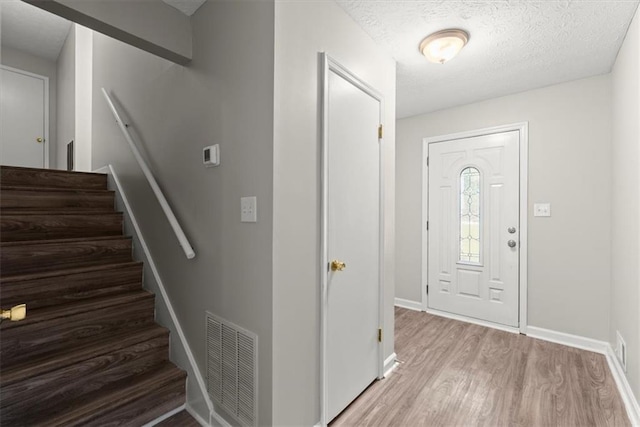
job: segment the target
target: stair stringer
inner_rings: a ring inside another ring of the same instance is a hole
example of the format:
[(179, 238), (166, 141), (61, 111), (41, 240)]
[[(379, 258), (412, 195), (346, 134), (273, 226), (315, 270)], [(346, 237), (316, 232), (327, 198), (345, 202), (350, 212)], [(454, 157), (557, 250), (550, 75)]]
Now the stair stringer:
[(108, 186), (109, 190), (115, 191), (116, 209), (124, 214), (124, 230), (126, 235), (132, 236), (134, 258), (144, 263), (143, 284), (144, 288), (155, 294), (156, 322), (170, 331), (170, 360), (182, 369), (187, 372), (186, 399), (186, 410), (204, 426), (212, 426), (231, 427), (215, 410), (213, 404), (208, 395), (205, 381), (197, 366), (195, 359), (174, 310), (162, 280), (146, 243), (120, 180), (113, 166), (107, 165), (95, 171), (97, 173), (105, 173), (108, 177)]

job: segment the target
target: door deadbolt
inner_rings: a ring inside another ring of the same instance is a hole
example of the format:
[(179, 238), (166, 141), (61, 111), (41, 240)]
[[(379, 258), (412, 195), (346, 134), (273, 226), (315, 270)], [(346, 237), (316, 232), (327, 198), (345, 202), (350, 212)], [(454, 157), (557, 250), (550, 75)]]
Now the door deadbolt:
[(511, 234), (514, 234), (516, 232), (516, 228), (514, 227), (509, 227), (507, 231)]
[(508, 245), (511, 249), (512, 248), (516, 247), (517, 244), (515, 240), (510, 240), (508, 241)]
[(333, 260), (330, 265), (331, 269), (331, 271), (343, 271), (346, 267), (346, 263), (343, 262), (338, 260)]

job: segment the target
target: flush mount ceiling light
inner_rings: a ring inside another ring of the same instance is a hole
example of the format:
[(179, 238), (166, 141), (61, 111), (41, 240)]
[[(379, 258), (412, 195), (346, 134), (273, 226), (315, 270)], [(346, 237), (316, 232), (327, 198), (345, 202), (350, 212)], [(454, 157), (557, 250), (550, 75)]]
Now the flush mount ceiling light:
[(443, 64), (456, 56), (469, 40), (469, 33), (459, 29), (445, 29), (432, 34), (425, 38), (420, 44), (419, 48), (421, 53), (431, 62), (436, 63)]

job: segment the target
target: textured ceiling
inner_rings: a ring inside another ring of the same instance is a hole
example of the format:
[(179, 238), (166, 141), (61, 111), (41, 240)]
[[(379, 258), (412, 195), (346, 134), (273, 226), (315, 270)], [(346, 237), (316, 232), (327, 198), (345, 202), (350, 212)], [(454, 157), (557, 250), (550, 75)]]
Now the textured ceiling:
[(204, 4), (206, 0), (162, 0), (167, 4), (179, 10), (186, 15), (189, 16), (196, 12), (197, 9)]
[(69, 31), (71, 22), (31, 5), (18, 0), (0, 0), (0, 23), (1, 29), (0, 38), (2, 46), (17, 49), (33, 55), (56, 61)]
[[(638, 0), (617, 1), (569, 0), (516, 0), (468, 1), (450, 0), (428, 1), (404, 0), (337, 0), (338, 4), (377, 42), (397, 60), (397, 117), (406, 117), (603, 73), (610, 71), (634, 13), (638, 5)], [(463, 29), (470, 33), (469, 43), (457, 57), (443, 65), (430, 63), (418, 52), (418, 45), (423, 38), (436, 31), (454, 27)]]

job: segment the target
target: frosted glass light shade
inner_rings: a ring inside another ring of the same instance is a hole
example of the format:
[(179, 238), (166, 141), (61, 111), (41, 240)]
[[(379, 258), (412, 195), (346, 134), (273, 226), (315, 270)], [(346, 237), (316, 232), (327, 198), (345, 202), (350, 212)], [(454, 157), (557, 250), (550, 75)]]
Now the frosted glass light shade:
[(470, 36), (465, 31), (457, 29), (449, 29), (433, 33), (422, 41), (419, 48), (421, 53), (431, 62), (443, 64), (455, 57), (466, 44)]

